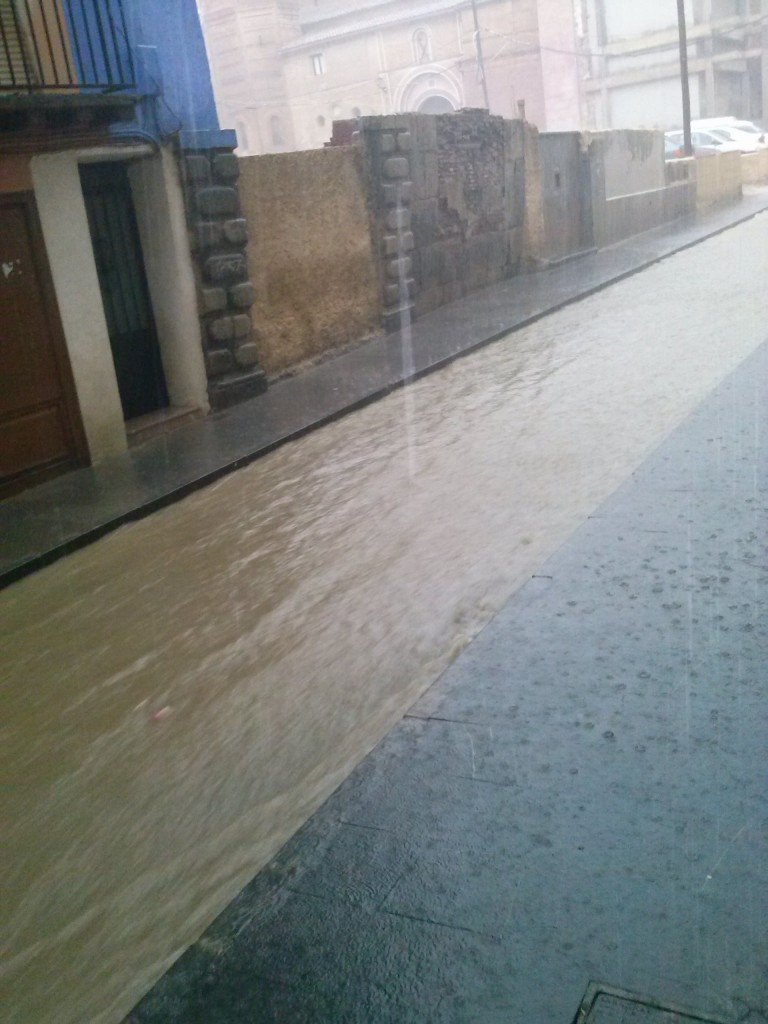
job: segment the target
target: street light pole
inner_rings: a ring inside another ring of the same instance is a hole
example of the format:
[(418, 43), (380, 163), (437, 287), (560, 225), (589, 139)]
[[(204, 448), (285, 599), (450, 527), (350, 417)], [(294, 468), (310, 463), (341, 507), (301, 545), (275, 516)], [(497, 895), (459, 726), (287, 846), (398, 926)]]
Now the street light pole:
[(474, 31), (476, 43), (478, 65), (482, 83), (485, 108), (490, 111), (484, 61), (481, 37), (477, 11), (476, 0), (472, 0), (472, 8), (474, 24)]
[(677, 0), (677, 5), (679, 40), (680, 68), (682, 93), (684, 151), (686, 156), (693, 156), (691, 133), (691, 119), (690, 96), (688, 69), (687, 38), (685, 10), (684, 4), (685, 0)]

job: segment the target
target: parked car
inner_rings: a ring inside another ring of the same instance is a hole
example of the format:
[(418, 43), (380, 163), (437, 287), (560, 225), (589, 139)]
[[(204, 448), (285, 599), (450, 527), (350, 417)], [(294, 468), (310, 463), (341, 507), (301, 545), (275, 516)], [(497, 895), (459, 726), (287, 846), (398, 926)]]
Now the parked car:
[[(742, 148), (738, 144), (717, 136), (711, 131), (692, 131), (691, 139), (695, 157), (721, 152), (741, 152)], [(665, 139), (677, 150), (672, 157), (667, 156), (668, 159), (684, 155), (684, 134), (682, 130), (665, 132)]]
[(768, 135), (763, 128), (749, 121), (743, 120), (735, 120), (729, 127), (758, 137), (759, 141), (765, 142), (768, 146)]
[(691, 125), (692, 130), (710, 130), (723, 127), (735, 128), (748, 132), (752, 134), (761, 135), (766, 132), (763, 128), (750, 121), (730, 116), (704, 119), (692, 119)]
[(743, 133), (759, 141), (765, 141), (768, 145), (768, 134), (764, 128), (751, 121), (730, 116), (724, 117), (691, 120), (691, 128), (695, 131), (706, 131), (725, 130)]
[(755, 152), (762, 149), (768, 148), (768, 142), (765, 141), (765, 136), (756, 134), (730, 125), (710, 129), (711, 133), (725, 142), (732, 143), (738, 146), (742, 152)]
[(685, 156), (683, 145), (665, 135), (665, 160), (677, 159)]

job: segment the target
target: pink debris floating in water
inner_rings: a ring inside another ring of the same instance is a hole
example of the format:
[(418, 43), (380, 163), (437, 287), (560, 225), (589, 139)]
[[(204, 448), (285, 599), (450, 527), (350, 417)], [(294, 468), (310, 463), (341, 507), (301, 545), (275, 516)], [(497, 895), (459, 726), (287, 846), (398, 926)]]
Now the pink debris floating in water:
[(158, 722), (163, 720), (172, 714), (172, 708), (169, 706), (165, 706), (154, 713), (151, 717), (152, 721)]

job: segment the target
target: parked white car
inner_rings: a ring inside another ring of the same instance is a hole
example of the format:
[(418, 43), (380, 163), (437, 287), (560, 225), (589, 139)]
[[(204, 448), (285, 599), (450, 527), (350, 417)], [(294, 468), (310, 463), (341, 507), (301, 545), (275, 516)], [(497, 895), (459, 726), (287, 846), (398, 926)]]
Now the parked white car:
[(768, 135), (763, 128), (749, 121), (743, 120), (737, 120), (727, 126), (759, 137), (761, 137), (768, 145)]
[(731, 117), (720, 117), (722, 118), (696, 119), (691, 122), (691, 130), (703, 130), (707, 131), (720, 130), (742, 133), (751, 139), (768, 146), (768, 134), (764, 129), (750, 121)]
[[(721, 152), (743, 152), (739, 145), (716, 135), (711, 131), (692, 130), (691, 137), (694, 152), (697, 156)], [(673, 155), (683, 155), (684, 135), (683, 130), (665, 132), (665, 138), (675, 146), (678, 151)]]
[(768, 142), (765, 141), (765, 136), (756, 134), (728, 125), (729, 126), (715, 127), (711, 128), (710, 132), (717, 137), (723, 139), (723, 141), (737, 145), (742, 152), (755, 152), (762, 149), (768, 148)]

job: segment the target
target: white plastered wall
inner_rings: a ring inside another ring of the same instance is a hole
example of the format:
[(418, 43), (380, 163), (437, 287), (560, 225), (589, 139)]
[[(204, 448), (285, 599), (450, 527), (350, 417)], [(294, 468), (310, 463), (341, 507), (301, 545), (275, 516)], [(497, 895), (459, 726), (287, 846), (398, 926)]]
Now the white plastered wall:
[(78, 168), (80, 163), (114, 160), (133, 160), (129, 173), (169, 398), (172, 405), (208, 410), (206, 376), (201, 345), (194, 276), (189, 250), (182, 194), (174, 157), (168, 150), (155, 153), (147, 146), (79, 150), (38, 156), (31, 161), (32, 178), (40, 218), (91, 460), (95, 462), (127, 449), (126, 433)]
[(200, 335), (195, 281), (189, 245), (178, 165), (171, 150), (163, 149), (154, 157), (134, 162), (128, 170), (152, 304), (159, 339), (162, 362), (171, 405), (208, 410), (207, 381)]
[(127, 445), (125, 428), (107, 327), (99, 285), (78, 169), (78, 156), (76, 151), (35, 156), (30, 163), (36, 201), (91, 460), (95, 462), (109, 455), (124, 451)]

